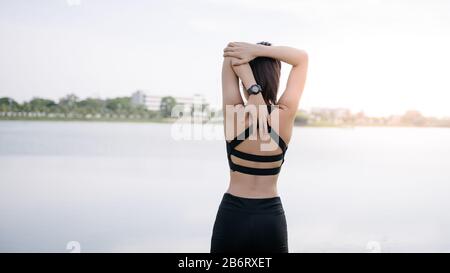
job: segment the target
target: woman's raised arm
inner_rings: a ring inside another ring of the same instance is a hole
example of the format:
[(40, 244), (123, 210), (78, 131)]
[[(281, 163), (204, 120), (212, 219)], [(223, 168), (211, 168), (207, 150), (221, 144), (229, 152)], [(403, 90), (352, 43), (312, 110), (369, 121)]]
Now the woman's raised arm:
[(222, 72), (222, 94), (223, 110), (225, 114), (225, 105), (236, 105), (244, 103), (239, 90), (239, 80), (233, 69), (231, 62), (231, 58), (225, 57), (223, 61)]
[(268, 46), (256, 44), (237, 42), (232, 42), (224, 49), (224, 57), (234, 57), (240, 59), (232, 64), (235, 65), (245, 64), (257, 57), (268, 57), (276, 59), (292, 65), (285, 90), (277, 103), (294, 116), (298, 108), (299, 102), (305, 85), (308, 63), (308, 56), (305, 51), (285, 46)]
[(271, 57), (292, 65), (292, 67), (287, 82), (285, 90), (278, 101), (279, 105), (286, 108), (290, 114), (294, 117), (298, 109), (300, 99), (303, 92), (307, 74), (308, 62), (308, 54), (303, 50), (296, 49), (291, 47), (281, 46), (272, 46), (260, 48), (259, 53), (260, 56)]

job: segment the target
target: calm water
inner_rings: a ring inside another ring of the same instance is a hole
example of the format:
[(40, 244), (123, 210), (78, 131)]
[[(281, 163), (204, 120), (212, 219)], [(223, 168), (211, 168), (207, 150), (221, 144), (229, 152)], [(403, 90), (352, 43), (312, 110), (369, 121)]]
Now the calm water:
[[(90, 123), (64, 122), (4, 122), (0, 123), (0, 251), (52, 251), (65, 252), (69, 241), (78, 241), (84, 251), (208, 252), (213, 222), (222, 194), (227, 189), (228, 172), (224, 140), (174, 140), (171, 135), (171, 124)], [(295, 128), (294, 133), (279, 180), (279, 192), (286, 210), (290, 252), (364, 252), (372, 250), (387, 252), (450, 251), (450, 129), (392, 128)]]

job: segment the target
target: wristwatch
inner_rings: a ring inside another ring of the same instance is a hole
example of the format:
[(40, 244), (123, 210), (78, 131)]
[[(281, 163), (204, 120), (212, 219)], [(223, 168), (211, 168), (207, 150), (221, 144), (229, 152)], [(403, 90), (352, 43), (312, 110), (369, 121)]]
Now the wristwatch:
[(261, 92), (262, 91), (262, 87), (260, 85), (256, 84), (255, 84), (251, 86), (247, 91), (249, 95), (255, 95)]

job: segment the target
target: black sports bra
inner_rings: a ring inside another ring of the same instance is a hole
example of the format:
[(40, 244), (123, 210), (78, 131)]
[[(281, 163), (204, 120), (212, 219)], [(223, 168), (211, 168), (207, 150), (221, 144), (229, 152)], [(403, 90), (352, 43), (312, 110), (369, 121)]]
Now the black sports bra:
[[(275, 155), (259, 155), (251, 154), (236, 150), (235, 148), (245, 140), (252, 134), (253, 130), (253, 123), (242, 133), (229, 142), (226, 140), (227, 155), (229, 166), (232, 171), (237, 171), (243, 173), (254, 175), (275, 175), (279, 173), (284, 162), (284, 157), (288, 147), (282, 138), (273, 130), (268, 123), (268, 131), (271, 137), (278, 145), (282, 151), (282, 153)], [(280, 167), (270, 168), (256, 168), (248, 167), (236, 164), (231, 160), (231, 155), (248, 161), (261, 162), (273, 162), (282, 161)], [(267, 104), (269, 113), (271, 112), (271, 107)], [(260, 126), (257, 122), (257, 128)]]

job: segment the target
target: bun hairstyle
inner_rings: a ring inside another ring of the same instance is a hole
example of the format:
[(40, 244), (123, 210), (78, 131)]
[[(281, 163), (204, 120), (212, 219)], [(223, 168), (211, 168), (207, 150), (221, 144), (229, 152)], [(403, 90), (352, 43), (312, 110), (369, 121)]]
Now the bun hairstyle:
[[(281, 62), (275, 59), (267, 57), (258, 57), (249, 62), (250, 66), (257, 84), (259, 84), (262, 88), (262, 95), (264, 99), (267, 104), (277, 104), (277, 96), (279, 85), (280, 76), (281, 70)], [(271, 46), (273, 44), (263, 41), (256, 44), (267, 46)]]

